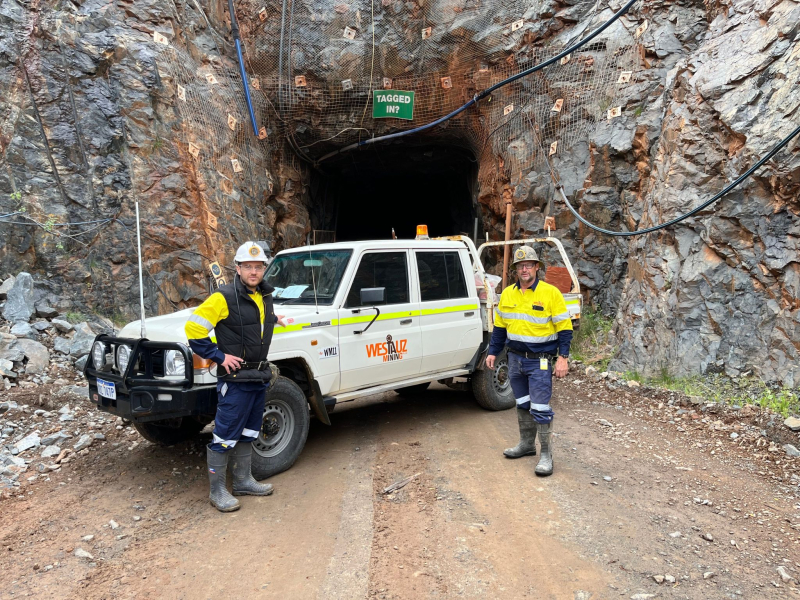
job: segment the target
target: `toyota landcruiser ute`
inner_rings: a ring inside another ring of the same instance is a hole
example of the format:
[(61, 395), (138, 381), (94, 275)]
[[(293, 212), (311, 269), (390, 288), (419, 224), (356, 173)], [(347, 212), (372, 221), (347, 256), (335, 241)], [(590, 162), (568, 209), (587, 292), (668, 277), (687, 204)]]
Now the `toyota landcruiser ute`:
[[(253, 474), (260, 480), (290, 468), (305, 446), (311, 415), (330, 426), (330, 414), (337, 404), (392, 390), (402, 395), (421, 392), (435, 381), (473, 393), (478, 404), (489, 411), (515, 407), (505, 353), (499, 357), (493, 370), (484, 366), (498, 295), (495, 290), (500, 278), (486, 273), (480, 258), (485, 247), (508, 244), (543, 243), (556, 247), (566, 267), (560, 267), (568, 309), (577, 327), (581, 306), (580, 286), (559, 239), (551, 237), (488, 243), (477, 249), (469, 237), (455, 236), (447, 238), (342, 242), (281, 250), (270, 264), (264, 278), (274, 287), (273, 298), (276, 313), (284, 315), (285, 326), (275, 326), (269, 357), (275, 376), (267, 391), (261, 431), (253, 447)], [(85, 367), (91, 401), (104, 411), (129, 419), (142, 436), (155, 443), (170, 445), (198, 434), (214, 417), (216, 406), (216, 365), (192, 353), (183, 328), (194, 309), (146, 319), (146, 339), (139, 336), (141, 321), (128, 324), (116, 336), (98, 335)]]

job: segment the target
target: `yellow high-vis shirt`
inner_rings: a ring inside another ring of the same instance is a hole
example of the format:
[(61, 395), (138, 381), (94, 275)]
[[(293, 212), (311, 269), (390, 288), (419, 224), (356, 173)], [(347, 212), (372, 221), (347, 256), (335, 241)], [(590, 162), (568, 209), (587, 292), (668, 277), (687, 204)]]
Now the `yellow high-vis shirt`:
[(555, 287), (543, 281), (539, 280), (534, 291), (530, 289), (522, 290), (517, 283), (503, 290), (498, 307), (495, 311), (495, 327), (505, 328), (508, 340), (530, 344), (542, 344), (557, 341), (559, 331), (572, 331), (572, 322), (562, 293)]

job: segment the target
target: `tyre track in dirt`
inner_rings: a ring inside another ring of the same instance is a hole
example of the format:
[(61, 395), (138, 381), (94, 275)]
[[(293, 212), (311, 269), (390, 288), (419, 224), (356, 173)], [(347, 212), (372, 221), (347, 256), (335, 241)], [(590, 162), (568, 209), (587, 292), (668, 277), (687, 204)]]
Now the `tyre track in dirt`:
[[(550, 500), (542, 481), (534, 476), (532, 460), (509, 461), (501, 457), (505, 442), (517, 436), (516, 421), (510, 423), (511, 412), (489, 413), (477, 407), (466, 394), (438, 388), (413, 401), (403, 400), (389, 424), (382, 424), (374, 490), (376, 499), (376, 537), (373, 543), (373, 562), (371, 572), (371, 594), (379, 599), (422, 598), (523, 598), (528, 597), (573, 598), (576, 592), (595, 593), (606, 588), (606, 574), (549, 534), (547, 522), (558, 519), (559, 507)], [(421, 476), (402, 490), (387, 497), (381, 492), (389, 482), (422, 472)]]
[[(0, 591), (1, 598), (212, 598), (222, 596), (277, 598), (496, 598), (605, 599), (652, 593), (654, 598), (698, 599), (798, 597), (794, 581), (784, 581), (775, 570), (781, 565), (794, 578), (800, 571), (797, 497), (787, 486), (796, 469), (793, 460), (708, 437), (722, 422), (661, 406), (664, 400), (571, 378), (555, 385), (555, 475), (544, 479), (533, 476), (536, 457), (507, 461), (501, 451), (518, 437), (515, 411), (493, 413), (479, 409), (469, 395), (439, 386), (408, 400), (389, 393), (337, 407), (330, 428), (313, 421), (308, 444), (294, 468), (271, 479), (277, 491), (268, 498), (243, 497), (241, 511), (222, 515), (209, 506), (202, 439), (166, 450), (146, 444), (100, 450), (74, 462), (52, 482), (38, 484), (33, 495), (1, 502)], [(393, 494), (382, 493), (387, 485), (419, 472), (418, 477)], [(93, 554), (93, 561), (73, 556), (78, 546)], [(658, 584), (652, 576), (673, 575), (675, 582)]]

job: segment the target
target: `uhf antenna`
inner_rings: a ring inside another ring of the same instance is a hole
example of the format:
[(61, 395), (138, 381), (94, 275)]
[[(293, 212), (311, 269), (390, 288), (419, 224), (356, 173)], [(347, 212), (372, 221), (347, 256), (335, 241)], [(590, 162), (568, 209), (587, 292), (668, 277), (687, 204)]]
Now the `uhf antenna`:
[(140, 227), (139, 208), (138, 201), (135, 202), (137, 238), (138, 260), (139, 284), (141, 329), (140, 336), (142, 339), (146, 338), (145, 319), (145, 309), (143, 295), (143, 270), (142, 261), (141, 240)]
[(317, 289), (315, 280), (314, 271), (313, 259), (311, 251), (309, 251), (309, 255), (310, 259), (309, 261), (311, 264), (311, 270), (313, 289), (314, 293), (315, 305), (316, 314), (319, 314), (318, 306)]

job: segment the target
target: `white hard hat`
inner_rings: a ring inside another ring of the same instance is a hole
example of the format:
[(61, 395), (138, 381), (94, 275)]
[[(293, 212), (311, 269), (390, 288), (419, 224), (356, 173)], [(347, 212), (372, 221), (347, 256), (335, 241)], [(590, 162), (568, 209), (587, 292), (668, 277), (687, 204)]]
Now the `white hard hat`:
[(234, 263), (239, 264), (243, 262), (258, 261), (269, 264), (269, 260), (261, 246), (252, 241), (247, 241), (239, 247), (234, 258)]

